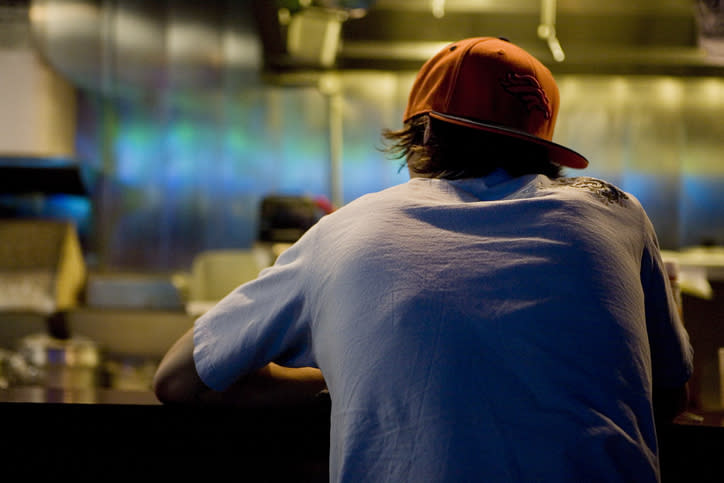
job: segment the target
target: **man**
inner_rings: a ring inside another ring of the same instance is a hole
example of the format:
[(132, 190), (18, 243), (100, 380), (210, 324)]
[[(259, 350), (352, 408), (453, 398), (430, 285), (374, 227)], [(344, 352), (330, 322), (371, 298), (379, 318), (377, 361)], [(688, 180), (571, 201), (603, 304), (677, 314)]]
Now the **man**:
[(558, 91), (552, 75), (539, 61), (505, 39), (469, 38), (446, 47), (423, 66), (412, 87), (402, 130), (385, 132), (391, 154), (405, 158), (411, 181), (355, 200), (323, 218), (256, 280), (239, 287), (199, 320), (164, 358), (154, 384), (161, 401), (248, 400), (270, 395), (273, 402), (306, 397), (327, 386), (332, 401), (330, 469), (331, 481), (658, 481), (659, 473), (654, 414), (671, 419), (681, 409), (693, 354), (673, 301), (652, 225), (635, 197), (594, 178), (561, 178), (561, 167), (584, 168), (589, 163), (583, 156), (551, 141), (558, 108)]

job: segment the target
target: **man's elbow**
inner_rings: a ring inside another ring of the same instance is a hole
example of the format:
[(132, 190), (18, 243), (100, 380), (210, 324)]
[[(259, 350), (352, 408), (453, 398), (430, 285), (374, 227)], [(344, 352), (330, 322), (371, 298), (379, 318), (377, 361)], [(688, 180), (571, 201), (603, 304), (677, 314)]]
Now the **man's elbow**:
[(165, 374), (159, 370), (154, 376), (152, 383), (152, 390), (159, 401), (165, 404), (185, 404), (195, 402), (197, 391), (191, 387), (190, 381), (186, 381), (184, 377), (176, 376)]
[(177, 397), (173, 382), (166, 377), (162, 377), (158, 371), (154, 376), (152, 383), (152, 390), (159, 401), (163, 403), (174, 403)]

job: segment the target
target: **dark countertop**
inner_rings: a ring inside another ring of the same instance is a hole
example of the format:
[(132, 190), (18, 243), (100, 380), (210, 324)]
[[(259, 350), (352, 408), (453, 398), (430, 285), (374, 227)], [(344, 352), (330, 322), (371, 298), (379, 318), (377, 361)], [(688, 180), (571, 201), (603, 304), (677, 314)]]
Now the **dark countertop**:
[(30, 481), (52, 477), (54, 481), (64, 476), (80, 481), (213, 481), (228, 480), (230, 472), (243, 476), (262, 475), (264, 481), (328, 481), (329, 399), (322, 398), (307, 405), (282, 408), (253, 408), (163, 406), (152, 393), (104, 390), (86, 391), (70, 391), (39, 388), (0, 389), (0, 478), (4, 481)]
[[(239, 474), (239, 481), (247, 481), (250, 475), (261, 476), (263, 481), (323, 482), (328, 480), (329, 420), (330, 402), (328, 397), (321, 397), (308, 405), (278, 408), (188, 407), (161, 405), (152, 393), (105, 390), (73, 391), (38, 388), (0, 389), (0, 413), (3, 426), (0, 435), (0, 474), (6, 482), (33, 477), (70, 477), (75, 480), (112, 481), (188, 480), (215, 481), (229, 478), (229, 472)], [(684, 414), (676, 422), (658, 428), (663, 482), (722, 482), (724, 478), (724, 411), (696, 412)], [(4, 478), (9, 474), (16, 476), (13, 480)]]

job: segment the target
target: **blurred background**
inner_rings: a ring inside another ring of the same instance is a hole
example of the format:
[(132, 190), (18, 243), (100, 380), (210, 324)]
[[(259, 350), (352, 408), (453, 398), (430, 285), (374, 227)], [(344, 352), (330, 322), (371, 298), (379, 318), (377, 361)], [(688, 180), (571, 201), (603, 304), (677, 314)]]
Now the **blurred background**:
[[(197, 312), (187, 310), (194, 277), (213, 265), (198, 267), (207, 252), (251, 252), (260, 242), (292, 242), (295, 237), (264, 238), (273, 211), (277, 215), (306, 209), (300, 233), (317, 217), (366, 193), (407, 181), (398, 161), (383, 158), (380, 129), (398, 127), (415, 72), (428, 57), (449, 42), (468, 36), (504, 36), (538, 56), (552, 70), (560, 86), (562, 105), (554, 139), (590, 158), (590, 168), (566, 173), (606, 178), (639, 198), (652, 219), (662, 246), (672, 256), (699, 250), (694, 268), (704, 268), (704, 289), (690, 291), (703, 301), (706, 320), (721, 320), (721, 306), (711, 304), (724, 244), (724, 15), (719, 0), (0, 0), (0, 219), (20, 221), (51, 220), (73, 227), (69, 245), (77, 244), (76, 271), (81, 277), (71, 277), (79, 299), (61, 305), (57, 293), (42, 314), (71, 308), (76, 327), (117, 352), (156, 356), (188, 322), (168, 321), (175, 310), (191, 318)], [(37, 253), (46, 251), (50, 241), (20, 231), (8, 236), (0, 249), (6, 294), (20, 282), (6, 274), (31, 266), (37, 269)], [(148, 333), (148, 313), (132, 330), (132, 314), (101, 310), (152, 308), (157, 338), (143, 347), (129, 334)], [(711, 378), (709, 404), (719, 405), (717, 343), (706, 349), (704, 378)], [(16, 296), (0, 297), (0, 304), (14, 307), (13, 321), (22, 320), (23, 328), (0, 331), (0, 340), (9, 343), (28, 331), (26, 319), (17, 315)], [(20, 263), (17, 247), (37, 241), (23, 256), (36, 262)], [(50, 261), (51, 280), (60, 281), (63, 271)], [(138, 302), (137, 291), (159, 296)]]
[[(724, 121), (724, 60), (701, 45), (703, 11), (713, 11), (719, 3), (684, 0), (625, 0), (494, 1), (490, 0), (266, 1), (8, 0), (0, 1), (0, 51), (3, 109), (0, 115), (0, 155), (22, 157), (26, 162), (65, 163), (80, 168), (87, 196), (59, 193), (42, 200), (3, 196), (0, 207), (72, 218), (77, 224), (88, 263), (100, 269), (176, 270), (188, 267), (194, 255), (204, 249), (250, 247), (257, 235), (260, 198), (269, 194), (324, 196), (339, 206), (360, 195), (406, 181), (406, 173), (379, 153), (381, 128), (399, 128), (409, 86), (420, 63), (446, 43), (467, 36), (506, 36), (541, 58), (552, 69), (560, 85), (562, 104), (555, 140), (588, 155), (592, 165), (582, 174), (604, 177), (638, 196), (654, 221), (663, 247), (669, 249), (724, 242)], [(538, 34), (544, 24), (553, 26), (558, 51)], [(565, 58), (554, 60), (559, 49)]]

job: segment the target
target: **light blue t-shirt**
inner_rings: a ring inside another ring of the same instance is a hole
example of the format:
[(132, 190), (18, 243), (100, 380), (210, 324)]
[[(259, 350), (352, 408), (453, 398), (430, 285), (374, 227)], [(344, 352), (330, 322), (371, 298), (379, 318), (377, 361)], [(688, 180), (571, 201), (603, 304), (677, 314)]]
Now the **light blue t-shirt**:
[(677, 388), (689, 378), (692, 368), (691, 347), (674, 305), (652, 225), (635, 197), (593, 177), (551, 180), (539, 174), (510, 179), (496, 175), (486, 179), (447, 180), (415, 178), (404, 184), (364, 196), (323, 218), (256, 280), (242, 285), (196, 322), (194, 339), (196, 368), (206, 384), (220, 391), (243, 374), (273, 361), (283, 365), (320, 367), (332, 399), (330, 465), (330, 481), (451, 482), (474, 481), (507, 482), (658, 481), (658, 456), (651, 400), (652, 384)]

